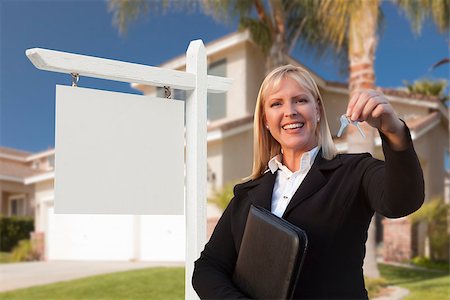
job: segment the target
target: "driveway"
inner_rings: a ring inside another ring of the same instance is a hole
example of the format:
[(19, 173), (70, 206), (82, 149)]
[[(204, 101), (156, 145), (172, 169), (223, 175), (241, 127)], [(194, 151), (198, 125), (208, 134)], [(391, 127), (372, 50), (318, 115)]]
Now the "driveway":
[(47, 261), (45, 262), (29, 262), (5, 264), (0, 264), (0, 292), (5, 291), (45, 284), (76, 279), (96, 275), (123, 271), (160, 266), (184, 266), (184, 262), (113, 262), (81, 261)]

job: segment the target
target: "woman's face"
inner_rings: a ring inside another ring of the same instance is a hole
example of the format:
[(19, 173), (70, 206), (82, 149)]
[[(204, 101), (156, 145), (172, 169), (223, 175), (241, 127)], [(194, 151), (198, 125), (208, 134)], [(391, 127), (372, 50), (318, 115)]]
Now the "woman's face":
[(264, 106), (265, 122), (269, 129), (271, 134), (279, 143), (284, 153), (292, 152), (300, 154), (310, 150), (319, 144), (315, 133), (320, 116), (318, 104), (313, 96), (308, 90), (301, 87), (297, 82), (287, 76), (280, 83), (279, 88), (268, 93)]

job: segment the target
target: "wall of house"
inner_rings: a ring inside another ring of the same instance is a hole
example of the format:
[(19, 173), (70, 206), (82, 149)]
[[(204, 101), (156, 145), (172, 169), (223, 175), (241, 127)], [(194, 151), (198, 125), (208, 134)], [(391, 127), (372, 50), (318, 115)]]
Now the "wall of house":
[(8, 200), (10, 196), (16, 195), (25, 194), (26, 198), (25, 199), (25, 215), (33, 217), (35, 208), (34, 191), (34, 185), (23, 185), (22, 183), (18, 183), (9, 181), (0, 181), (0, 193), (1, 209), (0, 213), (5, 214), (3, 215), (8, 215), (9, 209), (9, 202)]
[(332, 136), (336, 136), (338, 131), (340, 127), (340, 116), (346, 112), (347, 105), (348, 101), (348, 96), (337, 92), (321, 90), (321, 94), (323, 99), (329, 125)]
[(218, 141), (208, 142), (207, 149), (208, 178), (208, 187), (207, 192), (209, 197), (213, 196), (216, 191), (222, 187), (223, 183), (223, 159), (222, 150), (223, 144), (221, 140), (216, 140)]
[(245, 116), (247, 113), (245, 98), (247, 89), (246, 82), (246, 74), (247, 70), (246, 63), (246, 50), (244, 44), (239, 44), (227, 50), (226, 55), (227, 66), (226, 71), (228, 77), (233, 79), (233, 83), (230, 89), (227, 93), (227, 118), (234, 119)]
[(223, 182), (224, 184), (235, 181), (240, 181), (251, 174), (253, 162), (253, 129), (249, 129), (241, 133), (224, 139), (223, 152)]
[(260, 86), (265, 76), (265, 59), (260, 49), (253, 43), (247, 42), (245, 51), (246, 61), (246, 80), (247, 84), (246, 89), (246, 93), (242, 95), (244, 95), (246, 103), (246, 108), (245, 113), (248, 115), (253, 115), (254, 113), (255, 107)]
[(416, 117), (425, 116), (429, 114), (429, 108), (410, 104), (395, 102), (397, 101), (391, 101), (391, 104), (398, 115), (401, 119), (405, 120), (412, 117)]
[(428, 189), (428, 196), (432, 197), (439, 196), (444, 197), (444, 180), (445, 176), (444, 159), (445, 150), (448, 146), (449, 142), (449, 138), (447, 125), (443, 121), (439, 125), (426, 135), (426, 138), (429, 139), (428, 145), (430, 161), (430, 177)]
[(35, 184), (35, 195), (36, 203), (35, 220), (36, 218), (35, 227), (35, 231), (40, 232), (45, 232), (47, 228), (47, 218), (48, 208), (54, 206), (54, 180), (47, 180), (45, 181), (39, 182)]

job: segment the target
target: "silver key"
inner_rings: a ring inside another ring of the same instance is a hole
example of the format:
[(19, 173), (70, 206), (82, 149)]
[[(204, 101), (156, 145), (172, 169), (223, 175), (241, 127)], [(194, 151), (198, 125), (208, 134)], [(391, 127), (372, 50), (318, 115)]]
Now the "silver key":
[(346, 128), (350, 123), (349, 119), (343, 114), (340, 118), (340, 124), (341, 122), (340, 128), (337, 134), (337, 137), (341, 137), (341, 136)]
[(339, 130), (337, 134), (337, 137), (340, 137), (348, 125), (351, 124), (357, 127), (358, 130), (364, 139), (366, 137), (363, 131), (359, 125), (359, 122), (355, 121), (351, 121), (344, 113), (340, 118), (341, 125)]
[(355, 121), (351, 123), (354, 125), (355, 125), (362, 136), (363, 138), (367, 138), (366, 137), (362, 129), (359, 125), (359, 122)]

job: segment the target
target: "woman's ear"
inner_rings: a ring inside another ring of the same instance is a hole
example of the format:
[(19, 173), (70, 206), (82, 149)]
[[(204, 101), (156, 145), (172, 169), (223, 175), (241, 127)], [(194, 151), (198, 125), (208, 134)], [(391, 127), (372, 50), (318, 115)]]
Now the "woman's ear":
[(321, 104), (317, 103), (316, 112), (316, 120), (318, 124), (320, 121), (320, 116), (321, 118), (320, 113), (320, 105)]

